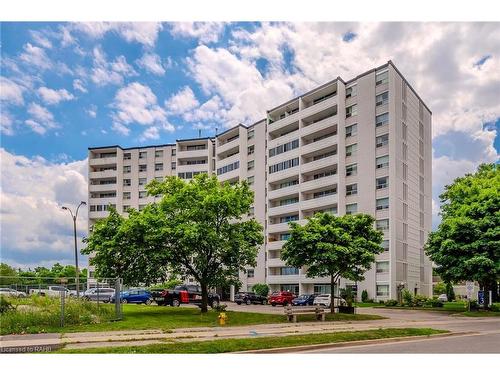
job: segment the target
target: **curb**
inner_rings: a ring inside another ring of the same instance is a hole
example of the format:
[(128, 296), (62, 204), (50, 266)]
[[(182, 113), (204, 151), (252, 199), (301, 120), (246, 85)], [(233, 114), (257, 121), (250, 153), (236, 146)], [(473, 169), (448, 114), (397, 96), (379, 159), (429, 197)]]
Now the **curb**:
[(451, 332), (449, 333), (444, 333), (425, 336), (426, 335), (416, 336), (410, 336), (389, 338), (368, 340), (349, 341), (343, 342), (295, 346), (266, 349), (261, 349), (246, 351), (227, 353), (230, 354), (264, 354), (293, 353), (303, 351), (307, 351), (312, 349), (333, 348), (355, 346), (361, 346), (371, 344), (379, 344), (404, 341), (411, 341), (419, 339), (428, 339), (466, 335), (474, 332)]

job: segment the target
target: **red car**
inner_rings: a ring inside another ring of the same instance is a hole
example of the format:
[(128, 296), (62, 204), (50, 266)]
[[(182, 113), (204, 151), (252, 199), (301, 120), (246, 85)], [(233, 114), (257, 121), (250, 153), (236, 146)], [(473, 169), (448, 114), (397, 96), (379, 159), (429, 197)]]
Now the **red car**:
[(287, 305), (292, 303), (292, 301), (296, 296), (290, 292), (282, 291), (280, 292), (273, 292), (269, 297), (269, 303), (273, 306), (280, 305), (287, 306)]

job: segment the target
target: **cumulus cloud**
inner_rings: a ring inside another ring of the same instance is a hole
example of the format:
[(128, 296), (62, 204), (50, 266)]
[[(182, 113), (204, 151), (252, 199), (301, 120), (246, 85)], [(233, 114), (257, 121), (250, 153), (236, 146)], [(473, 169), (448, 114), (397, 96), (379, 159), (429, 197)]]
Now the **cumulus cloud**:
[(87, 90), (84, 84), (81, 79), (75, 79), (73, 82), (73, 89), (76, 90), (81, 91), (79, 92), (86, 93), (87, 91)]
[(141, 58), (136, 61), (139, 66), (151, 73), (157, 75), (161, 76), (165, 74), (166, 70), (161, 61), (161, 57), (156, 54), (152, 53), (145, 53)]
[(142, 134), (139, 140), (142, 142), (150, 140), (156, 140), (160, 138), (159, 128), (155, 126), (150, 126), (152, 127), (148, 127)]
[(32, 36), (33, 42), (44, 48), (48, 49), (52, 48), (52, 44), (51, 42), (44, 33), (39, 31), (32, 30), (31, 29), (30, 34)]
[(11, 136), (15, 134), (14, 129), (14, 121), (10, 113), (5, 110), (2, 110), (0, 114), (0, 132), (1, 134)]
[[(0, 221), (2, 229), (1, 243), (3, 260), (15, 259), (19, 262), (24, 259), (28, 264), (43, 259), (58, 259), (70, 264), (73, 257), (73, 233), (72, 222), (69, 214), (61, 209), (62, 204), (72, 207), (76, 203), (87, 199), (87, 160), (67, 163), (52, 163), (41, 157), (28, 158), (10, 153), (4, 149), (0, 149), (1, 171), (2, 183), (0, 192), (1, 196), (1, 210)], [(87, 212), (85, 208), (79, 212), (78, 223), (78, 233), (80, 238), (87, 233)]]
[(45, 50), (37, 46), (32, 45), (31, 43), (28, 43), (23, 46), (24, 51), (20, 54), (20, 59), (29, 66), (34, 66), (39, 68), (42, 70), (50, 69), (53, 65), (51, 61), (46, 54)]
[(58, 126), (54, 119), (54, 117), (52, 113), (44, 107), (36, 103), (31, 103), (28, 107), (27, 112), (33, 117), (25, 121), (25, 124), (29, 127), (35, 132), (42, 135), (46, 133), (50, 129), (57, 128)]
[(173, 114), (175, 115), (182, 114), (193, 109), (199, 105), (199, 103), (190, 87), (186, 86), (177, 93), (173, 95), (167, 100), (165, 102), (165, 106), (169, 114)]
[(5, 77), (0, 77), (0, 100), (7, 103), (11, 104), (20, 105), (24, 104), (24, 100), (23, 95), (24, 88), (20, 85), (13, 81)]
[(193, 38), (198, 39), (200, 43), (206, 43), (217, 42), (222, 33), (224, 29), (225, 24), (220, 22), (176, 22), (171, 24), (170, 25), (170, 32), (173, 36)]
[(106, 55), (100, 46), (93, 49), (93, 53), (94, 61), (91, 73), (91, 79), (97, 86), (103, 86), (110, 84), (120, 85), (123, 83), (124, 77), (136, 76), (137, 74), (131, 65), (128, 64), (125, 57), (121, 55), (112, 61), (107, 61)]
[(86, 110), (87, 115), (93, 118), (96, 118), (97, 114), (97, 106), (93, 104), (88, 108)]
[(45, 87), (41, 87), (38, 89), (38, 93), (42, 99), (45, 103), (50, 105), (57, 104), (62, 101), (66, 101), (73, 100), (75, 97), (65, 89), (56, 90)]

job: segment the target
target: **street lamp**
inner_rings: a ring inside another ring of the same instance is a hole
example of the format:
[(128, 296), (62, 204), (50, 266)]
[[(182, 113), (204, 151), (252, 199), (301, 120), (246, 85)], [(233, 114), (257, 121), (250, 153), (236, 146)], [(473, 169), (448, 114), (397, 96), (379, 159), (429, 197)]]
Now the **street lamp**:
[(76, 226), (76, 222), (78, 214), (79, 209), (82, 205), (86, 205), (86, 202), (82, 201), (81, 201), (76, 210), (76, 212), (74, 216), (73, 213), (70, 208), (63, 206), (62, 208), (63, 210), (67, 210), (70, 214), (73, 220), (74, 234), (74, 250), (75, 254), (76, 278), (76, 288), (77, 298), (79, 298), (79, 275), (78, 258), (77, 241)]

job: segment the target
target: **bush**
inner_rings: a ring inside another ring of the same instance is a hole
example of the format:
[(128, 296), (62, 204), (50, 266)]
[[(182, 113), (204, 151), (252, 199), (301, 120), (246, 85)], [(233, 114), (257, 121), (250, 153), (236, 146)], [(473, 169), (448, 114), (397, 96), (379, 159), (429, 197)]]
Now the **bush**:
[(477, 300), (470, 300), (470, 310), (477, 310), (479, 309), (479, 305)]
[(3, 314), (9, 311), (14, 309), (14, 307), (7, 299), (2, 296), (0, 296), (0, 314)]
[(491, 308), (490, 307), (491, 311), (497, 312), (500, 312), (500, 303), (492, 303)]
[(433, 294), (437, 295), (446, 294), (446, 284), (442, 282), (439, 282), (435, 284), (433, 288)]
[(419, 295), (418, 294), (414, 296), (413, 301), (413, 305), (417, 307), (421, 307), (425, 305), (428, 300), (427, 296)]
[(425, 302), (424, 306), (429, 307), (443, 307), (443, 302), (435, 298), (433, 299), (429, 299)]
[(256, 284), (252, 286), (252, 291), (259, 295), (263, 296), (267, 296), (269, 293), (269, 286), (266, 284)]
[(447, 283), (446, 286), (446, 291), (447, 299), (450, 303), (451, 302), (455, 300), (455, 293), (453, 287), (451, 283)]
[(390, 299), (384, 302), (385, 306), (396, 306), (398, 305), (398, 301), (393, 299)]
[(362, 303), (363, 302), (365, 303), (368, 302), (368, 294), (367, 290), (363, 290), (361, 296)]
[(227, 308), (227, 305), (225, 304), (221, 304), (217, 305), (214, 309), (215, 311), (220, 312), (225, 312)]
[(171, 289), (175, 288), (175, 286), (180, 285), (183, 283), (182, 280), (174, 279), (172, 279), (160, 284), (153, 285), (152, 288), (156, 288)]
[(414, 305), (414, 301), (413, 296), (409, 290), (405, 289), (402, 290), (402, 295), (403, 305), (408, 306), (410, 307)]

